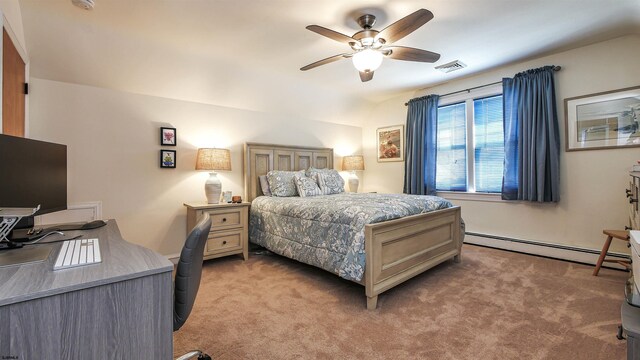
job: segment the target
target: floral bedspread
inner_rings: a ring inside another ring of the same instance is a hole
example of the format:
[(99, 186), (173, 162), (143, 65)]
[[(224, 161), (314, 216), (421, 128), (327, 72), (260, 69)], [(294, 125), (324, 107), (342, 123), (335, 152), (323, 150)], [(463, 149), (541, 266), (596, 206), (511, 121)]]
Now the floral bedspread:
[(451, 203), (443, 198), (432, 196), (397, 194), (354, 193), (339, 194), (305, 197), (270, 197), (262, 196), (253, 200), (251, 207), (249, 233), (250, 241), (278, 254), (327, 270), (349, 280), (360, 281), (364, 274), (365, 261), (364, 246), (365, 239), (364, 230), (365, 225), (451, 207)]

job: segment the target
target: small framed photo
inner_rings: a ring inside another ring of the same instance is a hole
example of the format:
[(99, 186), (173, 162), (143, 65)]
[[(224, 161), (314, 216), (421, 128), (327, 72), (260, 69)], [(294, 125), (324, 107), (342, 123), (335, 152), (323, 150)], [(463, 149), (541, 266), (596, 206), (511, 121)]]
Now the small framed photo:
[(565, 109), (566, 141), (566, 151), (609, 149), (640, 146), (640, 86), (568, 98), (564, 100)]
[(161, 145), (164, 146), (176, 146), (177, 140), (177, 135), (176, 131), (177, 131), (175, 128), (161, 127), (160, 132), (161, 132), (160, 137), (161, 135)]
[(174, 150), (160, 150), (160, 167), (163, 168), (176, 168), (176, 151)]
[(377, 135), (378, 162), (385, 162), (404, 161), (404, 125), (396, 125), (377, 129), (376, 135)]

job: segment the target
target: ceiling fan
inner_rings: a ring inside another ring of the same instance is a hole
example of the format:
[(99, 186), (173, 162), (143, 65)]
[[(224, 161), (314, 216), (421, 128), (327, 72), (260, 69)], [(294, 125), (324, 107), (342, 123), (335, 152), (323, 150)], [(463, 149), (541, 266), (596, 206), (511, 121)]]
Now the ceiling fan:
[(304, 66), (300, 70), (304, 71), (345, 58), (352, 58), (353, 64), (359, 72), (362, 83), (373, 79), (374, 72), (381, 64), (384, 57), (399, 60), (434, 63), (440, 58), (440, 54), (420, 49), (400, 46), (390, 46), (390, 44), (403, 38), (435, 17), (429, 10), (421, 9), (399, 20), (380, 31), (372, 29), (376, 19), (375, 15), (367, 14), (363, 15), (356, 19), (357, 23), (363, 29), (350, 36), (340, 33), (318, 25), (310, 25), (305, 28), (336, 41), (349, 45), (354, 52), (335, 55)]

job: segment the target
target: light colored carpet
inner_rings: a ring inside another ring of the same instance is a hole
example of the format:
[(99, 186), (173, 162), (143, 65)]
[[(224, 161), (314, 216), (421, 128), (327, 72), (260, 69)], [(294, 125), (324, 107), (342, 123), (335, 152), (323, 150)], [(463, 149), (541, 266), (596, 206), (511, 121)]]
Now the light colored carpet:
[(615, 338), (627, 273), (603, 268), (597, 278), (591, 275), (593, 267), (464, 244), (462, 264), (447, 262), (381, 295), (376, 310), (368, 312), (363, 287), (321, 270), (274, 255), (255, 255), (243, 262), (239, 256), (205, 261), (201, 286), (193, 312), (183, 328), (174, 334), (174, 349), (176, 356), (194, 348), (206, 351), (215, 359), (540, 359), (625, 359), (626, 343)]

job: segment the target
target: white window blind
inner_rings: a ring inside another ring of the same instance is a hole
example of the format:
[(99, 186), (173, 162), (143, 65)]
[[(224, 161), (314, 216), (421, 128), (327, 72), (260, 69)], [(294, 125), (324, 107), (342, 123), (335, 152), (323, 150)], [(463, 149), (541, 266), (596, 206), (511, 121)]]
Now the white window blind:
[(444, 106), (438, 108), (437, 129), (437, 156), (436, 189), (442, 191), (466, 191), (466, 179), (467, 175), (466, 154), (466, 105), (465, 102)]
[(475, 178), (475, 192), (501, 192), (504, 160), (503, 108), (502, 95), (477, 99), (474, 99), (473, 103), (474, 111), (474, 144)]

